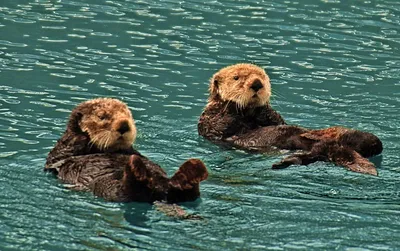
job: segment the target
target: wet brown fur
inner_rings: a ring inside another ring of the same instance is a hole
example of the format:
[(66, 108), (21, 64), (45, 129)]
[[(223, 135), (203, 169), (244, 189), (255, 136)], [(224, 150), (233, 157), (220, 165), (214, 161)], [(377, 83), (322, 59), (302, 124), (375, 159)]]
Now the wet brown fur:
[(59, 178), (64, 182), (73, 185), (74, 190), (84, 190), (93, 192), (94, 195), (101, 197), (109, 201), (122, 202), (129, 202), (133, 201), (144, 202), (165, 201), (163, 202), (172, 203), (196, 200), (200, 196), (200, 192), (199, 188), (200, 182), (206, 179), (208, 175), (207, 169), (200, 159), (190, 159), (183, 163), (176, 173), (170, 179), (162, 168), (139, 153), (131, 155), (108, 153), (68, 157), (52, 165), (52, 168), (56, 169)]
[(91, 191), (96, 195), (110, 201), (119, 201), (123, 202), (136, 201), (152, 202), (158, 200), (162, 200), (170, 203), (195, 200), (200, 196), (199, 186), (200, 182), (206, 179), (208, 175), (205, 165), (198, 159), (188, 159), (172, 177), (168, 178), (164, 170), (158, 165), (154, 163), (133, 149), (132, 145), (136, 137), (136, 129), (132, 115), (127, 106), (122, 102), (116, 99), (100, 98), (81, 103), (71, 112), (66, 131), (50, 152), (46, 160), (45, 170), (54, 172), (60, 180), (71, 185), (74, 189)]
[[(214, 142), (251, 151), (262, 152), (270, 151), (274, 148), (292, 150), (302, 150), (306, 152), (292, 155), (285, 158), (280, 162), (273, 165), (273, 168), (283, 168), (293, 164), (307, 165), (316, 161), (328, 161), (343, 166), (352, 171), (377, 175), (376, 166), (365, 158), (382, 153), (383, 148), (380, 140), (373, 134), (341, 127), (334, 127), (318, 130), (308, 129), (293, 125), (287, 125), (281, 116), (270, 106), (269, 101), (271, 90), (268, 76), (260, 67), (250, 64), (236, 64), (224, 68), (214, 74), (210, 81), (209, 96), (208, 102), (199, 120), (198, 127), (199, 134)], [(255, 83), (261, 83), (258, 88), (254, 88)], [(240, 93), (245, 97), (240, 97)]]

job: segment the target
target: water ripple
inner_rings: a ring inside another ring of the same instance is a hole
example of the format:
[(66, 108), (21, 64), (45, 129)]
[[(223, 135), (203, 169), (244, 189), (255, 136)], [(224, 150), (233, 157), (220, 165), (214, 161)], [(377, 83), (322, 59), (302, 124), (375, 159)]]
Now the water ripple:
[[(100, 3), (77, 0), (18, 2), (9, 1), (0, 8), (0, 32), (5, 35), (0, 39), (0, 183), (3, 189), (0, 199), (0, 249), (21, 249), (39, 250), (72, 249), (76, 250), (137, 249), (151, 250), (292, 249), (392, 249), (400, 246), (396, 224), (399, 220), (399, 127), (396, 119), (400, 100), (399, 45), (400, 4), (393, 0), (359, 2), (355, 4), (336, 0), (295, 2), (263, 1), (154, 1), (113, 0)], [(42, 172), (46, 155), (64, 130), (66, 121), (72, 108), (83, 100), (104, 96), (118, 97), (128, 103), (133, 112), (138, 129), (138, 137), (135, 147), (165, 168), (171, 175), (186, 158), (195, 157), (203, 159), (209, 168), (211, 177), (201, 185), (202, 199), (181, 205), (187, 210), (202, 215), (206, 220), (199, 222), (173, 220), (160, 213), (150, 205), (139, 203), (122, 204), (105, 202), (89, 194), (70, 191), (51, 176)], [(272, 104), (288, 122), (312, 128), (341, 125), (377, 133), (384, 143), (384, 155), (371, 160), (378, 166), (380, 176), (376, 178), (351, 173), (339, 167), (324, 163), (273, 171), (269, 167), (281, 158), (282, 153), (266, 155), (249, 155), (239, 151), (224, 150), (198, 137), (196, 124), (207, 98), (208, 81), (218, 68), (238, 62), (253, 62), (265, 68), (271, 77), (273, 92)]]

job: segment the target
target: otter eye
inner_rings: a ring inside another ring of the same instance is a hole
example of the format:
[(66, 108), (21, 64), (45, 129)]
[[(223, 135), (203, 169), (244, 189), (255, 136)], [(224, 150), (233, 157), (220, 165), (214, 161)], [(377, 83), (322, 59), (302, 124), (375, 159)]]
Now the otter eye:
[(234, 80), (238, 80), (239, 79), (239, 75), (238, 77), (237, 75), (233, 77)]

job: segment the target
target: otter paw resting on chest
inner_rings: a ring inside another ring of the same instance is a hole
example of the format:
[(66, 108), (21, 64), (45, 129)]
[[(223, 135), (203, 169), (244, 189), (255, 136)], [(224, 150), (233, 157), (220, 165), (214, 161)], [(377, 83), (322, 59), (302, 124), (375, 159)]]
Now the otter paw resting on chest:
[(269, 103), (271, 92), (271, 88), (269, 78), (265, 71), (259, 67), (251, 64), (236, 64), (222, 69), (213, 75), (210, 81), (208, 102), (203, 113), (201, 115), (198, 124), (198, 133), (210, 140), (218, 142), (226, 138), (248, 132), (263, 126), (278, 125), (285, 124), (283, 118), (275, 111), (271, 107)]
[(367, 158), (381, 153), (383, 148), (381, 140), (373, 134), (341, 127), (334, 127), (318, 130), (308, 129), (293, 125), (287, 125), (281, 116), (270, 106), (269, 101), (271, 94), (271, 88), (268, 76), (263, 69), (255, 65), (249, 64), (236, 64), (223, 68), (214, 74), (210, 81), (208, 102), (198, 122), (198, 131), (200, 135), (216, 143), (256, 152), (264, 152), (272, 149), (301, 150), (306, 152), (292, 155), (273, 165), (273, 168), (283, 168), (293, 164), (306, 165), (318, 161), (332, 162), (355, 172), (377, 175), (376, 167)]
[(93, 192), (97, 196), (102, 197), (107, 200), (124, 202), (135, 201), (153, 202), (158, 200), (170, 203), (196, 200), (200, 195), (199, 184), (208, 177), (207, 169), (201, 160), (195, 159), (190, 159), (183, 163), (176, 173), (169, 179), (164, 170), (134, 149), (132, 145), (136, 137), (136, 129), (132, 115), (126, 104), (116, 99), (100, 98), (81, 103), (71, 112), (66, 131), (48, 155), (44, 170), (54, 172), (59, 179), (78, 190), (85, 190)]

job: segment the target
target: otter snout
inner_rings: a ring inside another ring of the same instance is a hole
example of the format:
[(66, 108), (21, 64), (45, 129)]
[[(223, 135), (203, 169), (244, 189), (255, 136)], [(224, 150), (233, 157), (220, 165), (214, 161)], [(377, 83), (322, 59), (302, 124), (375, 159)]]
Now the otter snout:
[(263, 88), (263, 86), (262, 82), (258, 79), (254, 80), (250, 87), (250, 88), (256, 92), (261, 89)]
[(117, 130), (121, 135), (125, 133), (130, 131), (131, 129), (130, 125), (129, 125), (128, 121), (122, 121), (118, 126)]

